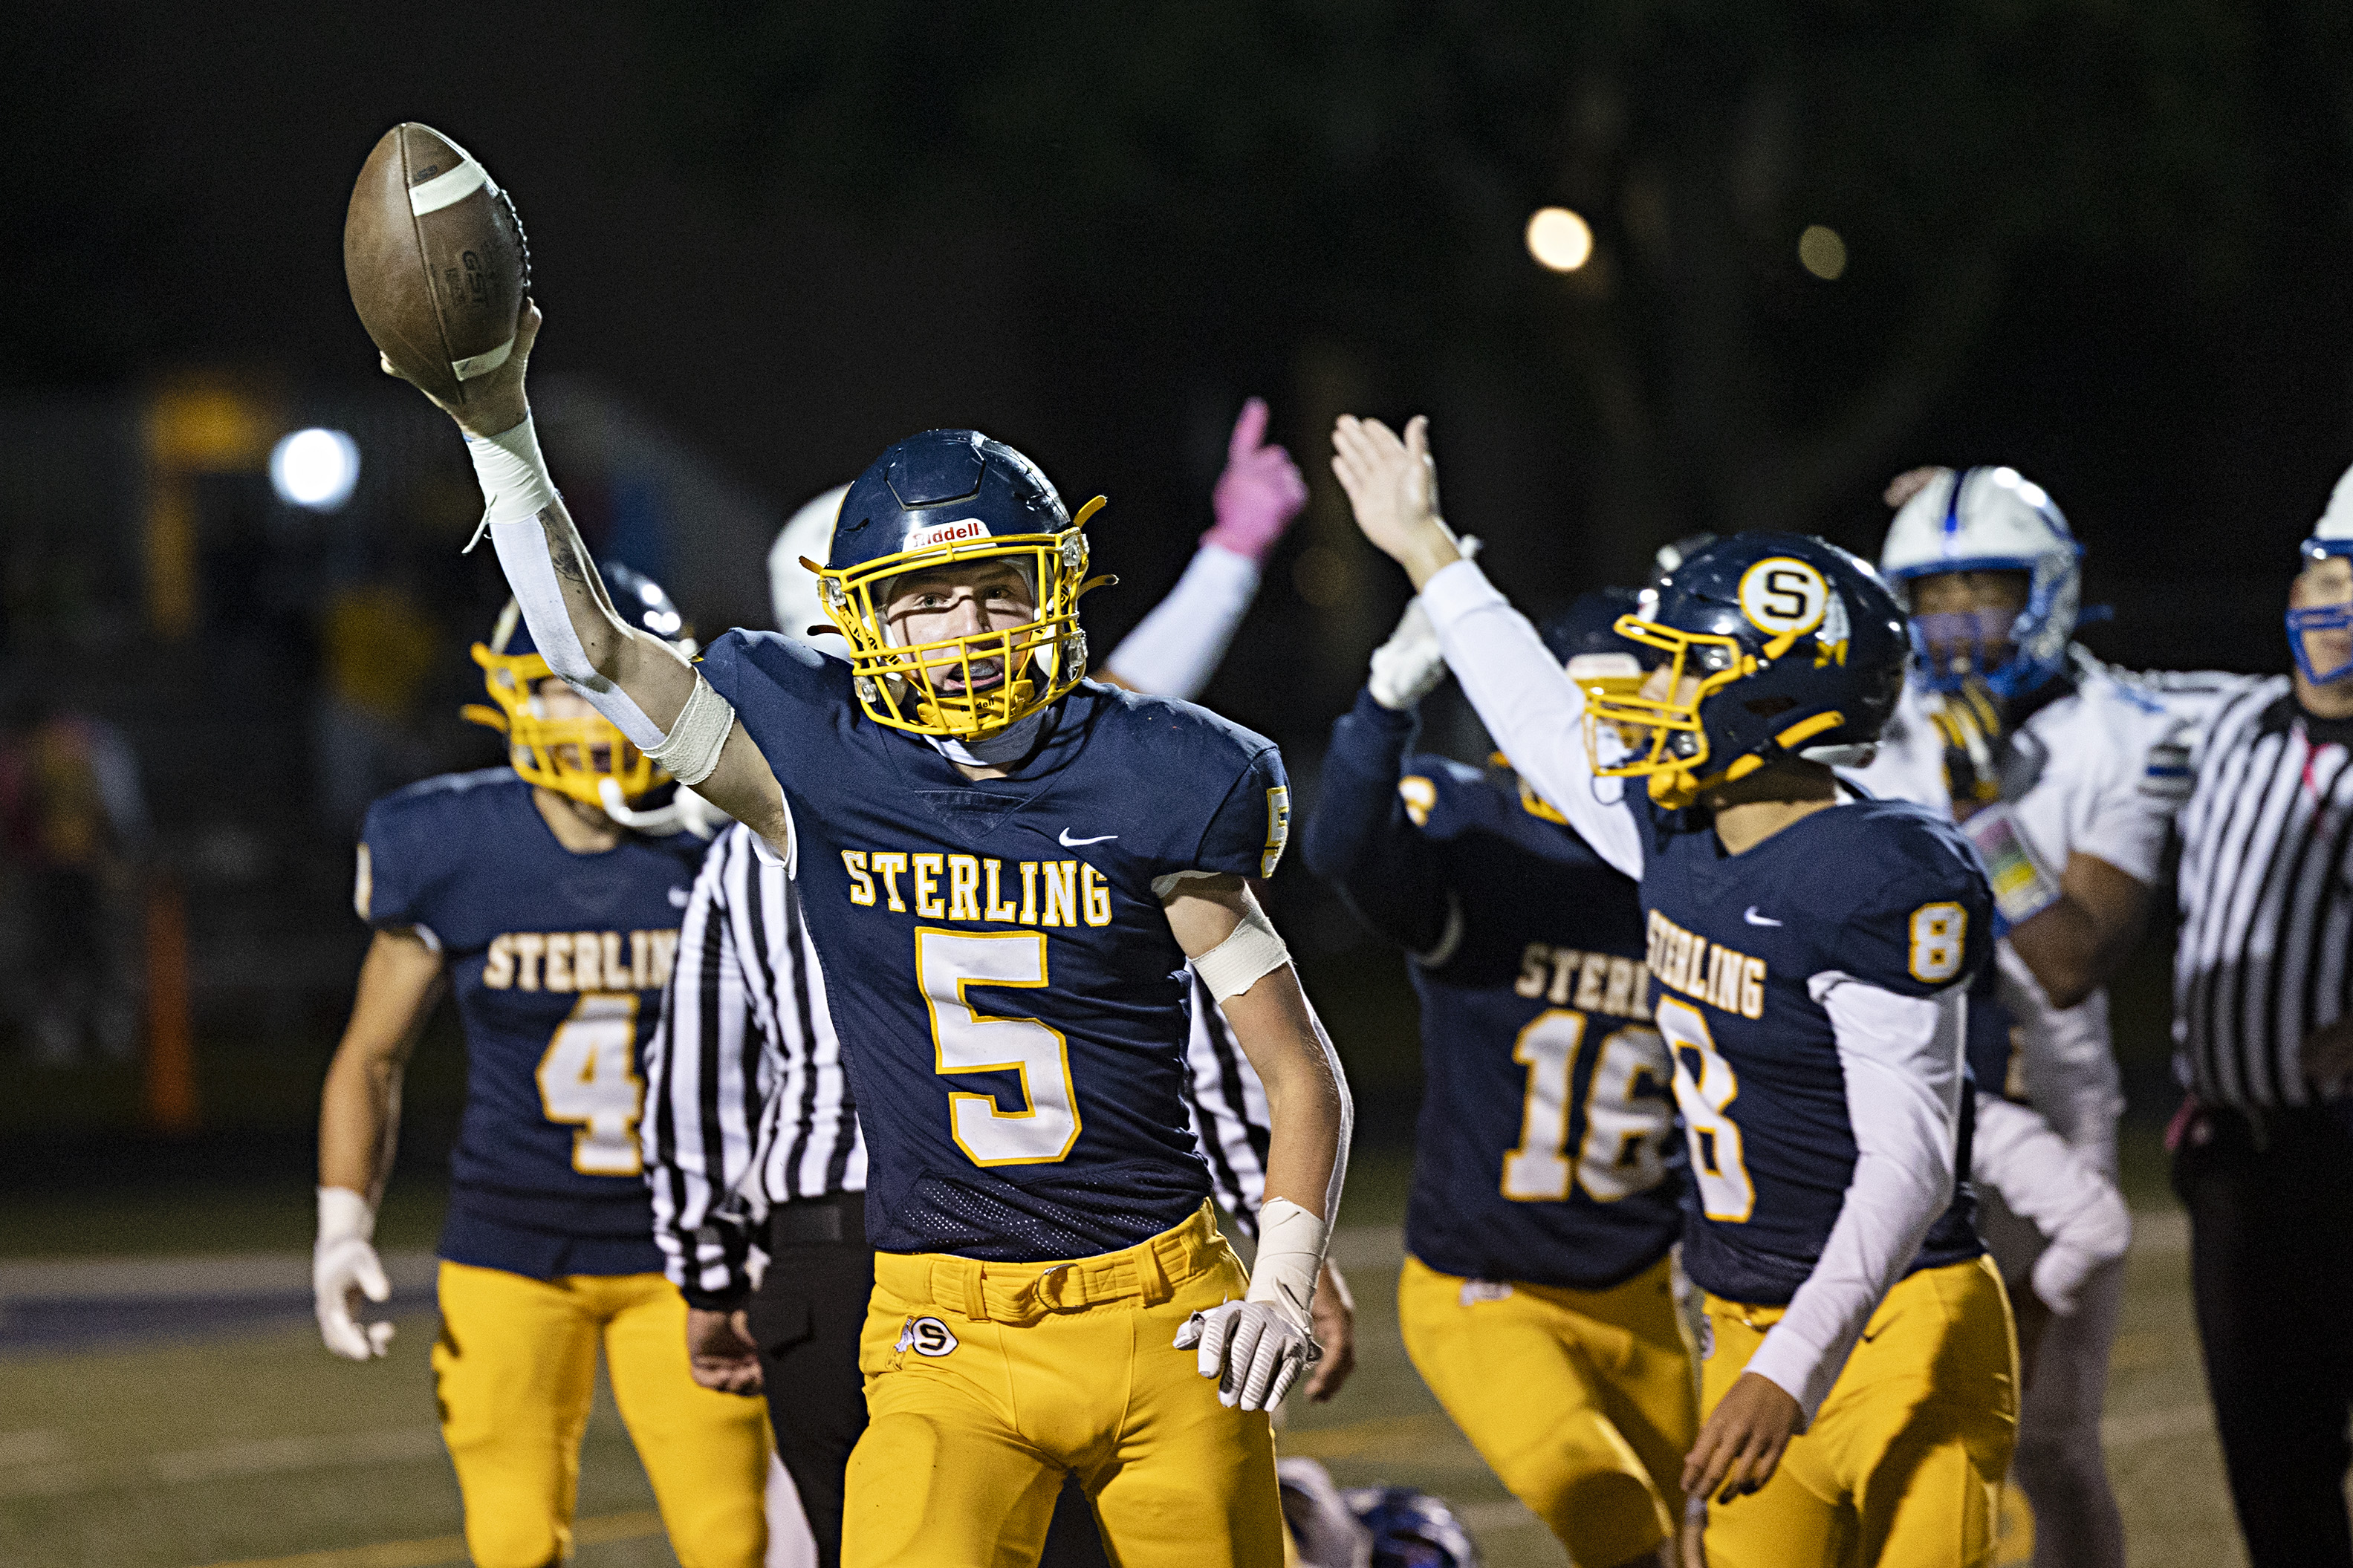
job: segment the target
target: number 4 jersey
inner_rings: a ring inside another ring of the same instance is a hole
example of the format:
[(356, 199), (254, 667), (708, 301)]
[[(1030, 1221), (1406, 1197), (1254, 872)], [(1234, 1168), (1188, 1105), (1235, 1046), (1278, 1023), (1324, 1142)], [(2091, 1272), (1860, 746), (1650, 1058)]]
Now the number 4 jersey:
[[(1660, 1030), (1677, 1059), (1676, 1090), (1689, 1141), (1697, 1221), (1686, 1231), (1683, 1261), (1691, 1279), (1725, 1300), (1762, 1305), (1787, 1304), (1820, 1262), (1855, 1173), (1858, 1148), (1839, 1046), (1824, 995), (1844, 980), (1904, 997), (1934, 996), (1974, 977), (1990, 955), (1990, 896), (1972, 849), (1950, 823), (1906, 803), (1867, 800), (1813, 812), (1737, 856), (1725, 854), (1715, 829), (1629, 796), (1647, 836), (1641, 892)], [(1983, 1252), (1973, 1228), (1973, 1202), (1963, 1182), (1905, 1272), (1961, 1261)], [(1967, 1169), (1966, 1131), (1956, 1168)]]
[(453, 1261), (544, 1279), (659, 1271), (637, 1131), (643, 1097), (638, 1052), (654, 1026), (676, 951), (679, 918), (704, 847), (689, 835), (656, 839), (629, 835), (606, 853), (576, 854), (562, 847), (533, 803), (532, 787), (507, 767), (429, 779), (376, 802), (364, 819), (354, 902), (361, 917), (380, 929), (410, 928), (441, 953), (452, 980), (468, 1049), (468, 1089), (440, 1255)]

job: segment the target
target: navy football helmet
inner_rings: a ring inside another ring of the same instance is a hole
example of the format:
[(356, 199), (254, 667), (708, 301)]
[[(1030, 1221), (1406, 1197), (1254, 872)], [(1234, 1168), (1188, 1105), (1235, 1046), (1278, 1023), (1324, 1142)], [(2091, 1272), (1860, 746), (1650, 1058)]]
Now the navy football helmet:
[[(511, 599), (499, 616), (489, 642), (473, 644), (470, 655), (485, 672), (485, 686), (496, 707), (467, 704), (462, 716), (506, 734), (511, 763), (524, 780), (602, 809), (635, 826), (628, 805), (671, 781), (609, 721), (598, 715), (570, 719), (548, 719), (538, 694), (538, 684), (554, 677), (546, 658), (537, 650), (517, 605)], [(659, 584), (622, 564), (599, 565), (607, 597), (624, 624), (661, 639), (691, 657), (697, 646), (682, 613)]]
[(1741, 778), (1784, 756), (1844, 765), (1865, 760), (1898, 700), (1910, 646), (1904, 615), (1892, 592), (1866, 563), (1821, 539), (1791, 533), (1757, 531), (1731, 536), (1699, 549), (1660, 580), (1650, 613), (1622, 616), (1616, 627), (1627, 638), (1664, 654), (1667, 682), (1661, 696), (1600, 694), (1587, 700), (1589, 755), (1602, 755), (1594, 743), (1599, 724), (1613, 724), (1636, 743), (1623, 763), (1595, 768), (1601, 776), (1648, 777), (1651, 797), (1672, 809), (1690, 805), (1708, 787)]
[[(1085, 675), (1088, 648), (1076, 615), (1079, 597), (1113, 578), (1087, 579), (1088, 546), (1082, 528), (1104, 500), (1097, 496), (1073, 518), (1037, 465), (1014, 449), (976, 431), (944, 429), (924, 432), (891, 447), (854, 481), (841, 501), (826, 563), (818, 570), (824, 608), (849, 644), (858, 697), (867, 715), (890, 728), (968, 741), (997, 733), (1061, 698)], [(892, 580), (928, 568), (987, 560), (1007, 560), (1023, 573), (1034, 593), (1034, 617), (1019, 626), (909, 646), (899, 644), (884, 616)]]
[(1482, 1560), (1471, 1535), (1442, 1499), (1402, 1486), (1354, 1489), (1343, 1494), (1349, 1507), (1373, 1538), (1373, 1568), (1479, 1568)]
[(1610, 587), (1582, 593), (1564, 610), (1546, 620), (1539, 628), (1540, 638), (1574, 680), (1590, 695), (1636, 695), (1644, 674), (1661, 659), (1655, 651), (1627, 638), (1617, 630), (1617, 623), (1626, 616), (1641, 614), (1641, 597), (1632, 588)]

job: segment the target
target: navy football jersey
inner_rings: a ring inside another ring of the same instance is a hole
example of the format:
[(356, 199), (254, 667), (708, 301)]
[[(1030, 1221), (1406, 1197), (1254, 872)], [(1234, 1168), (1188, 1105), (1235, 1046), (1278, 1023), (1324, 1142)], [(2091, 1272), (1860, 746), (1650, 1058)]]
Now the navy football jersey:
[[(1698, 814), (1660, 812), (1629, 791), (1648, 838), (1641, 889), (1650, 966), (1658, 983), (1657, 1023), (1678, 1063), (1676, 1092), (1691, 1143), (1693, 1222), (1686, 1229), (1683, 1264), (1692, 1279), (1720, 1298), (1761, 1305), (1788, 1303), (1819, 1260), (1852, 1181), (1857, 1152), (1831, 1020), (1809, 982), (1831, 971), (1892, 993), (1924, 997), (1971, 981), (1991, 959), (1991, 898), (1975, 853), (1953, 824), (1909, 803), (1867, 800), (1812, 813), (1736, 857)], [(1971, 1198), (1964, 1180), (1906, 1272), (1978, 1256)]]
[(1085, 1256), (1131, 1246), (1185, 1220), (1211, 1191), (1183, 1103), (1188, 1021), (1185, 956), (1169, 930), (1155, 883), (1187, 871), (1270, 876), (1288, 833), (1289, 793), (1273, 744), (1190, 704), (1084, 683), (1047, 710), (1037, 748), (1010, 778), (970, 782), (927, 741), (873, 724), (855, 703), (848, 664), (776, 634), (733, 632), (709, 647), (699, 667), (772, 764), (792, 814), (797, 874), (869, 1146), (868, 1236), (882, 1251), (945, 1251), (990, 1260), (1029, 1261)]
[(638, 1135), (644, 1089), (638, 1066), (675, 957), (679, 919), (704, 846), (688, 834), (656, 839), (628, 835), (611, 851), (579, 855), (562, 847), (533, 803), (531, 785), (505, 767), (428, 779), (375, 803), (364, 822), (355, 907), (377, 928), (413, 927), (441, 952), (451, 978), (468, 1048), (468, 1088), (440, 1257), (536, 1278), (659, 1271)]
[(1406, 1227), (1407, 1249), (1432, 1268), (1455, 1276), (1599, 1290), (1653, 1265), (1678, 1237), (1683, 1152), (1674, 1119), (1671, 1061), (1650, 1017), (1655, 994), (1645, 969), (1642, 914), (1634, 880), (1607, 865), (1525, 785), (1433, 755), (1404, 755), (1414, 721), (1363, 699), (1335, 728), (1304, 847), (1312, 869), (1335, 883), (1366, 922), (1417, 954), (1408, 966), (1419, 1000), (1424, 1083)]

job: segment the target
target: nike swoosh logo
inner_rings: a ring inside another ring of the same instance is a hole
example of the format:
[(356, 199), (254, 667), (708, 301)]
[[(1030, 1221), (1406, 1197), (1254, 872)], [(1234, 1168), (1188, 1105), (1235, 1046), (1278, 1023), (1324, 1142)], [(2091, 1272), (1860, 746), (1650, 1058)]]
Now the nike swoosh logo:
[(1078, 847), (1113, 840), (1120, 837), (1116, 834), (1081, 838), (1072, 838), (1067, 828), (1063, 828), (1059, 835), (1059, 843), (1065, 847)]
[(1750, 924), (1762, 927), (1781, 927), (1784, 922), (1779, 920), (1761, 915), (1753, 904), (1744, 911), (1744, 920)]

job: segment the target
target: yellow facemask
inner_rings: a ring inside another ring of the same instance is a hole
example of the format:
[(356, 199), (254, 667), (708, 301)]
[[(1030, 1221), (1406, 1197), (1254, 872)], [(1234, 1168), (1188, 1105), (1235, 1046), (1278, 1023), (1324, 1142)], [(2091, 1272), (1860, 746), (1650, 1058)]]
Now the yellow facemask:
[[(1076, 614), (1079, 598), (1115, 577), (1087, 578), (1088, 545), (1082, 529), (1105, 500), (1097, 496), (1060, 532), (994, 536), (897, 552), (836, 571), (803, 561), (819, 578), (823, 607), (850, 646), (855, 689), (863, 711), (880, 724), (909, 732), (965, 741), (985, 740), (1061, 699), (1085, 676), (1088, 647)], [(1024, 569), (1036, 587), (1038, 606), (1033, 618), (1016, 626), (911, 645), (892, 643), (876, 599), (894, 579), (933, 567), (989, 560), (1008, 561)], [(973, 691), (973, 666), (993, 660), (1002, 673), (993, 689)], [(952, 675), (962, 690), (951, 692), (941, 679)]]
[[(510, 763), (523, 780), (601, 809), (608, 805), (602, 788), (609, 780), (625, 803), (633, 803), (670, 779), (607, 720), (596, 715), (569, 719), (545, 718), (537, 691), (539, 682), (554, 678), (546, 659), (537, 652), (508, 656), (478, 642), (470, 649), (473, 659), (484, 668), (486, 688), (496, 707), (469, 704), (460, 710), (465, 719), (499, 731), (507, 737)], [(511, 603), (492, 636), (502, 647), (512, 635), (517, 612)]]

